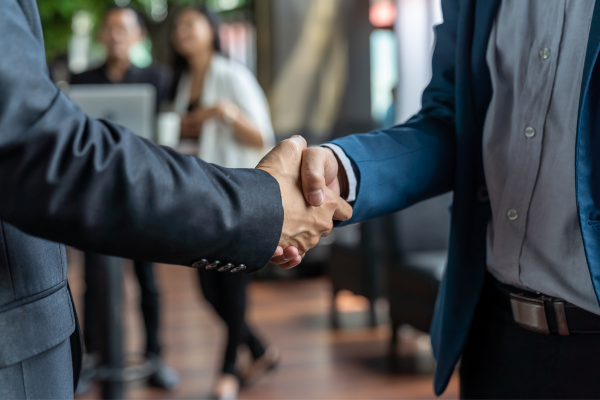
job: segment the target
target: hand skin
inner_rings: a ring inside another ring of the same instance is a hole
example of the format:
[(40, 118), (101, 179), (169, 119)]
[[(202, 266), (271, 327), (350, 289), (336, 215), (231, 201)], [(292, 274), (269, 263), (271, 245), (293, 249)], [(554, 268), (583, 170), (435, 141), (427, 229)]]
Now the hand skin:
[(284, 221), (279, 246), (271, 261), (283, 268), (290, 268), (299, 264), (306, 252), (317, 245), (320, 238), (329, 235), (333, 228), (333, 220), (349, 220), (352, 215), (352, 207), (328, 186), (323, 189), (323, 200), (318, 207), (312, 206), (306, 202), (303, 195), (300, 172), (303, 152), (306, 148), (306, 142), (301, 136), (295, 136), (282, 142), (263, 158), (257, 167), (271, 174), (279, 183), (283, 201), (284, 211)]
[[(324, 200), (324, 192), (326, 186), (336, 194), (347, 198), (349, 191), (348, 182), (346, 173), (336, 154), (330, 148), (324, 147), (314, 147), (303, 150), (301, 173), (302, 185), (305, 198), (308, 203), (314, 206), (320, 206)], [(303, 257), (299, 255), (297, 249), (291, 246), (284, 249), (279, 245), (271, 261), (283, 268), (291, 268), (299, 264)]]
[[(180, 129), (181, 137), (187, 139), (198, 139), (201, 133), (203, 123), (208, 119), (215, 118), (224, 121), (227, 108), (232, 106), (237, 109), (237, 106), (227, 102), (221, 102), (212, 107), (206, 108), (200, 107), (191, 111), (186, 115), (182, 117)], [(262, 148), (264, 144), (261, 133), (245, 115), (242, 111), (238, 111), (237, 115), (230, 125), (237, 140), (244, 145), (256, 148)]]
[(196, 108), (181, 118), (181, 138), (197, 139), (200, 135), (203, 123), (208, 119), (216, 117), (221, 119), (223, 115), (223, 107), (219, 105), (209, 108)]
[(303, 191), (307, 202), (314, 206), (320, 206), (324, 200), (324, 193), (327, 187), (344, 198), (348, 198), (349, 188), (346, 171), (336, 155), (330, 148), (324, 147), (314, 147), (303, 150), (301, 173)]

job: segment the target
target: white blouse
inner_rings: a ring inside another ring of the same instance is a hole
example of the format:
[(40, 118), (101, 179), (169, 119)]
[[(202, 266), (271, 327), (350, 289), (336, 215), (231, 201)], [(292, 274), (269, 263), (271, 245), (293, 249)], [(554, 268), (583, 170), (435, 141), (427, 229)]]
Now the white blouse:
[[(264, 146), (260, 149), (244, 145), (236, 140), (232, 128), (222, 121), (214, 118), (204, 121), (199, 142), (199, 152), (198, 157), (207, 162), (230, 168), (254, 168), (262, 158), (275, 145), (275, 140), (268, 103), (265, 95), (252, 73), (244, 66), (237, 62), (216, 54), (212, 58), (204, 80), (202, 95), (200, 101), (200, 106), (206, 108), (212, 107), (223, 101), (231, 102), (236, 105), (257, 128), (262, 136)], [(179, 83), (174, 108), (181, 115), (187, 114), (191, 87), (190, 75), (184, 72)]]

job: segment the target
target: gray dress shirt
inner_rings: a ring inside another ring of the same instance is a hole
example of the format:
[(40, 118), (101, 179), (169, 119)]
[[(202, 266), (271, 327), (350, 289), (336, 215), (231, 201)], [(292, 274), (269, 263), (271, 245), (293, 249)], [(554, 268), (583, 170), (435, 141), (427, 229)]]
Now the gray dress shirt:
[(493, 214), (488, 233), (488, 270), (498, 279), (509, 284), (563, 299), (584, 309), (600, 314), (600, 309), (591, 281), (578, 220), (575, 189), (575, 155), (578, 106), (586, 48), (595, 0), (503, 0), (488, 45), (487, 59), (493, 86), (493, 95), (486, 117), (483, 142), (484, 166)]
[[(487, 58), (493, 86), (493, 95), (486, 117), (483, 142), (484, 167), (493, 215), (488, 231), (488, 270), (501, 282), (559, 298), (600, 315), (600, 308), (592, 283), (585, 255), (578, 219), (575, 189), (575, 154), (578, 107), (584, 60), (595, 0), (503, 0), (489, 39)], [(337, 146), (328, 143), (344, 164), (351, 185), (349, 198), (354, 199), (356, 195), (356, 178), (345, 153)]]

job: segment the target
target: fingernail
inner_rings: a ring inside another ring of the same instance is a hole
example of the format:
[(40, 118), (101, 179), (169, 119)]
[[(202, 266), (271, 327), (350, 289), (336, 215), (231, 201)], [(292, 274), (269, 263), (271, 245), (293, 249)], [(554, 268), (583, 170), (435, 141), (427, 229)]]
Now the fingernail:
[(315, 190), (317, 191), (309, 192), (308, 194), (309, 202), (313, 205), (319, 205), (323, 203), (324, 199), (324, 195), (322, 190)]

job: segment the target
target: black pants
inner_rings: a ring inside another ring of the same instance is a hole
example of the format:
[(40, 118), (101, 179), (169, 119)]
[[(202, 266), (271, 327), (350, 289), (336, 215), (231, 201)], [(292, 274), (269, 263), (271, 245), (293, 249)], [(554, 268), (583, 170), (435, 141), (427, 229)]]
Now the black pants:
[(513, 320), (509, 300), (499, 295), (490, 275), (488, 275), (484, 290), (476, 311), (463, 354), (460, 371), (461, 393), (462, 398), (589, 398), (600, 398), (600, 334), (573, 334), (569, 336), (562, 336), (555, 334), (548, 335), (532, 332), (519, 327)]
[(265, 349), (261, 343), (252, 332), (245, 321), (246, 301), (246, 289), (251, 277), (246, 274), (230, 274), (200, 269), (199, 274), (201, 288), (204, 296), (227, 326), (228, 334), (222, 369), (223, 373), (235, 374), (235, 366), (238, 346), (246, 343), (254, 359), (264, 355)]
[[(158, 355), (162, 352), (158, 336), (159, 316), (159, 294), (155, 282), (153, 271), (153, 264), (149, 262), (138, 261), (134, 261), (134, 268), (140, 287), (142, 313), (144, 321), (146, 333), (146, 352)], [(94, 276), (90, 268), (95, 268), (104, 258), (104, 256), (86, 252), (85, 273), (86, 290), (84, 298), (84, 322), (85, 326), (84, 333), (84, 341), (87, 351), (90, 353), (97, 351), (95, 343), (98, 343), (97, 330), (95, 326), (95, 315), (97, 315), (96, 309), (102, 305), (98, 305), (94, 282), (87, 278)]]

